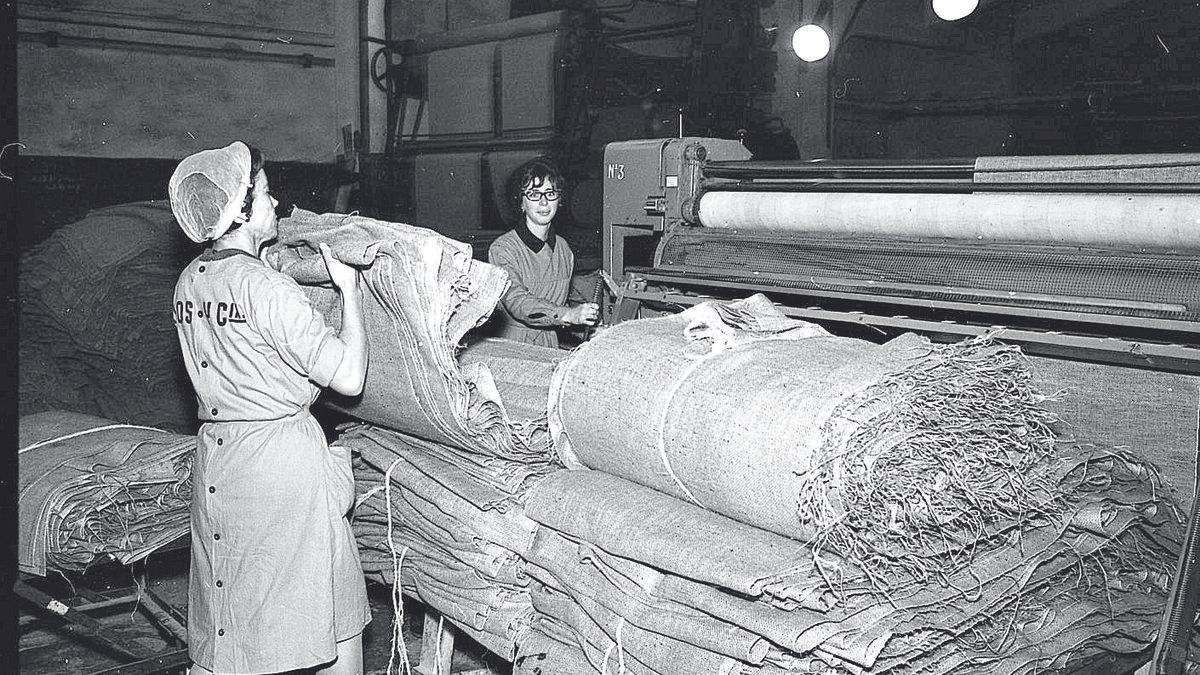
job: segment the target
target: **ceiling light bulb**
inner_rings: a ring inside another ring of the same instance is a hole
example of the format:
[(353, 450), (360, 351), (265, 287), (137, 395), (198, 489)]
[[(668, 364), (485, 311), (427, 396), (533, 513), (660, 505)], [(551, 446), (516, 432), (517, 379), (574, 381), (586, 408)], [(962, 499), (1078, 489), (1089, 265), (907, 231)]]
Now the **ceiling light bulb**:
[(808, 24), (798, 28), (793, 35), (792, 44), (794, 50), (798, 57), (807, 62), (816, 62), (826, 57), (830, 50), (830, 40), (828, 35), (822, 27), (814, 24)]
[(932, 0), (932, 7), (935, 14), (941, 19), (948, 21), (955, 21), (966, 17), (973, 13), (978, 6), (980, 0)]

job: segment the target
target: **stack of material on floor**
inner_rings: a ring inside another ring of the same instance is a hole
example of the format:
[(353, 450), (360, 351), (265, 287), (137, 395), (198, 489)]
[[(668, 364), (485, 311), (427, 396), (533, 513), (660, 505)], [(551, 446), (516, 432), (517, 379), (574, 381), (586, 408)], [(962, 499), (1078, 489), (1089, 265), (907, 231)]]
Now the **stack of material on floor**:
[(981, 340), (939, 347), (909, 334), (881, 346), (833, 336), (780, 315), (761, 296), (741, 302), (703, 305), (673, 316), (621, 324), (602, 333), (558, 367), (552, 387), (550, 427), (566, 464), (598, 470), (557, 472), (534, 487), (526, 502), (527, 515), (550, 530), (540, 532), (527, 558), (537, 616), (534, 633), (521, 646), (520, 657), (562, 658), (563, 668), (541, 661), (554, 672), (581, 665), (636, 673), (711, 672), (1025, 672), (1140, 651), (1153, 637), (1181, 536), (1180, 518), (1151, 468), (1121, 452), (1058, 441), (1018, 351)]
[(110, 557), (127, 565), (186, 535), (189, 530), (190, 474), (197, 439), (150, 428), (125, 425), (78, 413), (47, 412), (21, 417), (19, 424), (19, 507), (19, 565), (23, 571), (44, 576), (48, 570), (82, 570), (99, 557)]
[(815, 554), (811, 545), (755, 528), (611, 475), (592, 471), (558, 472), (536, 486), (527, 500), (527, 515), (543, 526), (527, 556), (536, 616), (533, 634), (522, 644), (519, 656), (583, 660), (601, 672), (622, 662), (630, 673), (830, 672), (835, 673), (979, 672), (1012, 673), (1053, 669), (1105, 655), (1141, 652), (1156, 631), (1181, 532), (1176, 515), (1154, 507), (1156, 485), (1144, 466), (1118, 455), (1072, 445), (1061, 454), (1061, 510), (1057, 516), (1038, 518), (973, 543), (978, 549), (947, 552), (942, 569), (924, 576), (895, 569), (885, 573), (829, 553)]
[(557, 468), (548, 435), (546, 404), (551, 373), (564, 352), (488, 339), (460, 347), (466, 332), (486, 320), (507, 287), (507, 276), (498, 268), (473, 260), (470, 248), (428, 230), (353, 216), (297, 212), (280, 223), (280, 243), (266, 253), (272, 264), (301, 282), (317, 308), (336, 327), (340, 319), (339, 295), (323, 284), (329, 279), (317, 245), (327, 242), (336, 257), (361, 269), (370, 363), (362, 397), (334, 402), (343, 411), (367, 423), (345, 428), (336, 442), (359, 454), (355, 469), (359, 498), (353, 523), (365, 572), (371, 577), (416, 596), (490, 650), (511, 660), (533, 614), (522, 556), (529, 546), (535, 525), (522, 515), (521, 503), (528, 488)]
[(532, 541), (536, 526), (515, 501), (531, 478), (546, 472), (547, 468), (500, 459), (466, 465), (455, 459), (453, 449), (392, 431), (360, 425), (343, 433), (337, 441), (360, 455), (355, 470), (358, 499), (354, 527), (364, 570), (370, 578), (393, 585), (397, 576), (405, 590), (436, 610), (475, 640), (502, 657), (512, 660), (518, 643), (528, 631), (533, 612), (523, 558)]
[(456, 359), (457, 346), (467, 332), (487, 319), (507, 287), (507, 277), (501, 269), (473, 260), (470, 247), (425, 229), (361, 217), (336, 214), (319, 215), (299, 209), (279, 223), (279, 243), (267, 253), (274, 266), (305, 284), (311, 299), (332, 325), (340, 323), (339, 295), (331, 289), (317, 285), (329, 280), (317, 246), (327, 242), (338, 259), (363, 269), (364, 310), (371, 360), (362, 397), (340, 402), (341, 409), (359, 419), (469, 452), (513, 459), (543, 460), (550, 454), (542, 420), (514, 420), (501, 402), (494, 376), (483, 361), (464, 369)]
[(129, 423), (160, 427), (180, 432), (193, 432), (196, 427), (195, 401), (180, 354), (171, 315), (172, 293), (180, 270), (199, 252), (182, 237), (165, 201), (114, 206), (93, 211), (81, 221), (64, 226), (20, 258), (21, 316), (19, 398), (21, 415), (50, 410), (72, 410)]

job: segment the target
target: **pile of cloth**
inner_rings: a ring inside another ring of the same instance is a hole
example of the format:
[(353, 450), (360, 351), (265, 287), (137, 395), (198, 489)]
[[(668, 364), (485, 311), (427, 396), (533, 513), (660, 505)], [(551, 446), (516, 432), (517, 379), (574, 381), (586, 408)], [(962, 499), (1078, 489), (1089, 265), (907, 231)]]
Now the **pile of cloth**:
[(18, 560), (21, 570), (44, 577), (48, 570), (77, 571), (85, 569), (98, 558), (130, 564), (188, 534), (191, 491), (191, 467), (196, 445), (196, 437), (180, 435), (152, 428), (123, 424), (79, 413), (52, 411), (23, 416), (19, 421), (19, 501), (20, 511)]
[(762, 295), (735, 302), (708, 302), (674, 315), (627, 322), (605, 330), (570, 354), (492, 340), (462, 345), (468, 331), (486, 320), (505, 288), (503, 272), (472, 260), (468, 248), (424, 230), (359, 217), (299, 212), (281, 223), (281, 242), (267, 259), (304, 283), (313, 301), (335, 325), (340, 312), (316, 249), (327, 242), (338, 257), (363, 269), (371, 364), (364, 395), (336, 405), (364, 422), (344, 428), (337, 442), (358, 454), (355, 526), (367, 574), (421, 599), (477, 641), (529, 672), (730, 673), (1020, 673), (1095, 662), (1138, 652), (1152, 639), (1182, 535), (1181, 517), (1152, 468), (1121, 449), (1087, 446), (1062, 437), (1018, 350), (983, 338), (945, 346), (908, 334), (882, 344), (833, 336), (815, 325), (786, 318)]
[(362, 422), (344, 426), (335, 442), (354, 452), (357, 496), (353, 525), (367, 577), (392, 586), (396, 608), (401, 609), (401, 592), (417, 598), (485, 647), (510, 661), (529, 630), (534, 612), (523, 556), (531, 546), (536, 525), (523, 515), (522, 502), (529, 489), (559, 468), (551, 448), (546, 412), (549, 382), (555, 365), (566, 353), (491, 339), (463, 344), (469, 330), (485, 322), (509, 284), (504, 271), (473, 259), (468, 246), (423, 229), (356, 216), (297, 211), (281, 222), (279, 243), (267, 251), (266, 260), (302, 283), (313, 304), (336, 327), (340, 319), (339, 297), (330, 287), (318, 246), (327, 242), (336, 257), (362, 269), (364, 313), (369, 343), (369, 369), (362, 396), (330, 400), (334, 406)]
[(1181, 533), (1176, 514), (1159, 512), (1144, 466), (1121, 456), (1075, 446), (1062, 457), (1071, 468), (1061, 479), (1069, 509), (973, 544), (978, 548), (945, 556), (945, 568), (924, 577), (896, 572), (886, 576), (853, 560), (814, 551), (812, 545), (755, 528), (609, 474), (592, 471), (563, 471), (538, 484), (527, 500), (527, 515), (542, 526), (527, 557), (537, 617), (519, 655), (523, 660), (550, 659), (573, 665), (561, 672), (700, 673), (796, 672), (801, 673), (1035, 673), (1143, 651), (1157, 628)]
[(549, 456), (549, 440), (545, 432), (544, 411), (534, 419), (515, 419), (502, 402), (494, 375), (483, 361), (462, 366), (455, 357), (467, 332), (485, 322), (509, 284), (502, 269), (473, 260), (471, 248), (427, 229), (351, 215), (317, 214), (297, 208), (290, 217), (279, 222), (279, 242), (265, 253), (272, 265), (304, 284), (309, 298), (335, 328), (340, 325), (340, 296), (328, 285), (329, 277), (318, 247), (327, 243), (336, 257), (363, 270), (365, 322), (371, 360), (362, 396), (335, 402), (344, 412), (363, 421), (404, 432), (467, 452), (535, 462)]
[(20, 289), (19, 403), (21, 415), (54, 410), (70, 410), (134, 424), (155, 426), (182, 433), (194, 433), (197, 425), (194, 396), (183, 365), (171, 313), (173, 289), (180, 270), (200, 251), (181, 236), (166, 201), (118, 205), (95, 210), (78, 222), (64, 226), (20, 257), (19, 269)]
[(497, 484), (509, 481), (499, 475), (508, 470), (520, 472), (528, 470), (503, 460), (480, 468), (473, 474), (446, 460), (446, 448), (393, 431), (360, 425), (343, 433), (337, 441), (358, 454), (355, 473), (358, 496), (353, 525), (365, 574), (372, 579), (393, 587), (398, 608), (401, 589), (422, 601), (487, 649), (511, 661), (531, 624), (533, 613), (523, 555), (530, 547), (537, 525), (526, 517), (508, 493), (483, 479), (480, 473), (495, 471)]
[(570, 668), (633, 673), (871, 673), (1034, 672), (1138, 653), (1153, 639), (1183, 533), (1181, 516), (1152, 467), (1122, 449), (1086, 446), (1060, 438), (1018, 350), (981, 339), (941, 346), (908, 334), (881, 345), (829, 335), (814, 325), (785, 318), (761, 296), (730, 303), (707, 303), (672, 316), (628, 322), (606, 330), (557, 367), (551, 389), (550, 428), (567, 467), (531, 488), (525, 513), (542, 527), (527, 558), (536, 615), (532, 637), (522, 645), (520, 663), (559, 659)]
[[(503, 271), (472, 259), (471, 248), (427, 230), (368, 218), (298, 211), (280, 223), (280, 241), (265, 254), (270, 264), (298, 279), (332, 326), (341, 312), (317, 248), (327, 242), (337, 257), (362, 269), (370, 362), (363, 396), (328, 400), (359, 421), (343, 428), (336, 442), (355, 451), (358, 498), (353, 521), (367, 575), (422, 600), (477, 641), (529, 673), (1023, 673), (1078, 666), (1108, 671), (1114, 659), (1140, 652), (1154, 637), (1183, 533), (1179, 507), (1154, 470), (1129, 450), (1074, 443), (1048, 411), (1019, 350), (983, 338), (945, 346), (908, 334), (882, 344), (832, 336), (817, 326), (786, 318), (763, 297), (702, 304), (677, 314), (627, 322), (601, 331), (573, 353), (468, 337), (494, 310), (508, 283)], [(21, 569), (81, 569), (101, 555), (129, 563), (186, 533), (193, 438), (137, 425), (194, 430), (194, 403), (179, 356), (169, 306), (177, 273), (191, 256), (164, 203), (103, 209), (58, 232), (22, 259), (21, 428)]]

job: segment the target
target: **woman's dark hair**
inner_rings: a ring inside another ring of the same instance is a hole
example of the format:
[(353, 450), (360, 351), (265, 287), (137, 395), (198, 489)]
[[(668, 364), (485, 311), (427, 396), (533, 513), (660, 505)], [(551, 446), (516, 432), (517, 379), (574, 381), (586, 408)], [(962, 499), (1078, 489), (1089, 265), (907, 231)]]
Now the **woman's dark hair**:
[(547, 157), (538, 157), (521, 164), (510, 176), (508, 190), (512, 207), (519, 213), (522, 196), (525, 186), (530, 184), (534, 187), (539, 187), (549, 182), (561, 193), (565, 191), (565, 182), (555, 163)]
[(243, 201), (242, 210), (243, 215), (249, 218), (253, 201), (254, 189), (258, 173), (262, 168), (264, 161), (261, 151), (255, 147), (247, 144), (251, 158), (250, 179), (249, 186)]
[[(251, 163), (249, 185), (242, 203), (241, 213), (247, 220), (251, 215), (254, 196), (254, 190), (258, 173), (263, 168), (264, 160), (261, 151), (253, 146), (247, 144), (251, 157)], [(229, 228), (227, 232), (237, 229), (242, 223), (235, 221)]]

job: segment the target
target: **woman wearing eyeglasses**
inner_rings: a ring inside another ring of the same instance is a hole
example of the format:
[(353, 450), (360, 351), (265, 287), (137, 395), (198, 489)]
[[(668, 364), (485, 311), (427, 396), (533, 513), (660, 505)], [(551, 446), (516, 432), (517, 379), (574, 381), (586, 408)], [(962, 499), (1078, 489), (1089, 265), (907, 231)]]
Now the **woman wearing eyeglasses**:
[(506, 270), (510, 278), (510, 287), (502, 299), (502, 310), (497, 319), (499, 337), (542, 346), (559, 347), (557, 329), (562, 327), (592, 325), (598, 319), (599, 307), (593, 303), (567, 305), (574, 265), (574, 256), (567, 242), (555, 233), (553, 222), (563, 194), (564, 182), (556, 167), (548, 159), (538, 158), (525, 163), (515, 171), (510, 182), (512, 199), (521, 217), (515, 228), (496, 239), (489, 250), (488, 261)]

